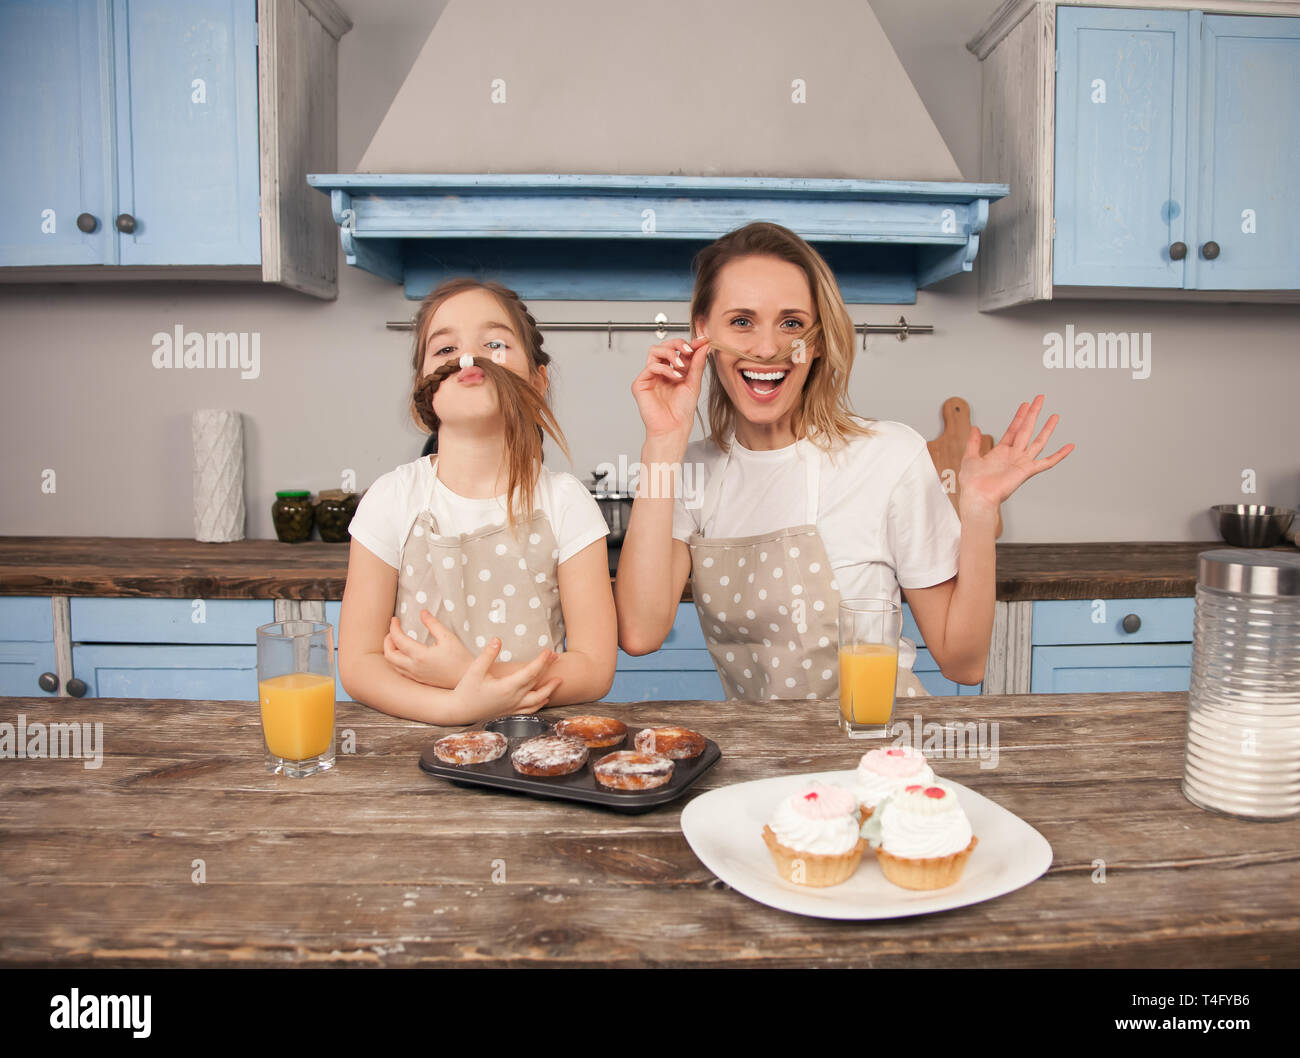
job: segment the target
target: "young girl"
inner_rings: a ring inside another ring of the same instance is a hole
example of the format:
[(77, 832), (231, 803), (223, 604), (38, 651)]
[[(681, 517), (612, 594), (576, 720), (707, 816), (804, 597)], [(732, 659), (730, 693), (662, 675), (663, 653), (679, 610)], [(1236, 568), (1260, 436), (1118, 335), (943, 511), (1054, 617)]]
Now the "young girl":
[(547, 432), (569, 453), (546, 401), (548, 360), (535, 321), (513, 291), (492, 282), (461, 278), (443, 283), (425, 298), (416, 317), (411, 413), (437, 437), (436, 452), (380, 476), (362, 498), (351, 524), (352, 543), (340, 622), (338, 674), (351, 697), (394, 716), (452, 726), (605, 696), (613, 680), (617, 648), (603, 516), (589, 491), (571, 474), (550, 472), (542, 463), (542, 432)]
[[(973, 428), (959, 473), (960, 519), (943, 491), (923, 437), (902, 423), (861, 419), (848, 408), (847, 388), (853, 353), (853, 326), (830, 269), (814, 249), (786, 227), (760, 221), (731, 232), (699, 252), (690, 316), (696, 338), (654, 345), (632, 388), (647, 432), (640, 462), (652, 471), (642, 475), (620, 558), (616, 587), (620, 644), (631, 655), (657, 650), (671, 627), (687, 576), (714, 662), (729, 698), (828, 698), (838, 694), (837, 613), (841, 597), (899, 597), (901, 586), (928, 648), (949, 680), (973, 685), (983, 678), (994, 613), (995, 530), (999, 505), (1027, 478), (1055, 466), (1074, 446), (1037, 460), (1059, 417), (1032, 438), (1042, 398), (1021, 407), (999, 444), (981, 458), (978, 431)], [(708, 363), (710, 437), (687, 446)], [(903, 638), (899, 654), (899, 693), (926, 693), (911, 670), (916, 645)], [(692, 495), (677, 495), (676, 478), (693, 483)], [(686, 462), (693, 474), (673, 470)]]

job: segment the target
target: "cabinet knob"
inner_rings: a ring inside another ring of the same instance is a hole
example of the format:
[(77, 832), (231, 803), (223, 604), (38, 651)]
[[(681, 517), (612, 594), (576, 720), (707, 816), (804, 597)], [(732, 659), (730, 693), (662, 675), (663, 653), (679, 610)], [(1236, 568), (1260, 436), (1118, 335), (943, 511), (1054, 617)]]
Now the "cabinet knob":
[(78, 215), (76, 222), (78, 229), (84, 233), (92, 233), (98, 228), (98, 222), (96, 217), (92, 213), (84, 212)]
[(1209, 241), (1202, 245), (1200, 252), (1203, 259), (1210, 260), (1214, 260), (1219, 256), (1220, 248), (1217, 242)]
[(1187, 252), (1187, 246), (1184, 242), (1178, 241), (1171, 244), (1168, 251), (1171, 259), (1175, 261), (1185, 259)]
[(118, 231), (129, 235), (135, 231), (136, 222), (134, 217), (126, 213), (122, 213), (116, 218), (115, 225)]
[(50, 692), (58, 691), (59, 681), (57, 677), (54, 673), (45, 672), (38, 677), (38, 685), (43, 691)]
[(1124, 631), (1131, 634), (1137, 632), (1141, 626), (1141, 621), (1139, 616), (1135, 614), (1128, 614), (1122, 620), (1121, 625)]
[(86, 683), (82, 680), (74, 677), (67, 682), (67, 690), (68, 694), (74, 697), (81, 697), (85, 695), (88, 688)]

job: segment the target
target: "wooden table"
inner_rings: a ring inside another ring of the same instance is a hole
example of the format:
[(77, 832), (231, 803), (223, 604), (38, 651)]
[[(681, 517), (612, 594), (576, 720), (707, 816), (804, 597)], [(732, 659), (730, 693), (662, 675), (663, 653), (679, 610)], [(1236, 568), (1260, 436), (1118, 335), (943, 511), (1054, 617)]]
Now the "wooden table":
[[(990, 797), (1040, 830), (1055, 850), (1050, 872), (1031, 885), (989, 902), (922, 917), (856, 923), (805, 918), (765, 907), (725, 887), (694, 857), (679, 828), (680, 802), (637, 817), (453, 786), (418, 771), (417, 756), (442, 730), (394, 719), (359, 705), (339, 703), (339, 730), (355, 732), (356, 749), (327, 774), (294, 781), (265, 773), (256, 703), (3, 698), (3, 722), (103, 722), (103, 767), (87, 770), (78, 759), (0, 759), (0, 964), (8, 966), (499, 966), (1250, 967), (1300, 965), (1300, 822), (1248, 823), (1197, 809), (1180, 794), (1186, 694), (933, 697), (899, 709), (903, 720), (997, 722), (998, 767), (982, 770), (977, 759), (935, 761), (936, 771)], [(850, 768), (864, 748), (837, 733), (832, 702), (603, 704), (600, 710), (638, 724), (671, 718), (715, 737), (725, 754), (697, 790), (779, 775)]]

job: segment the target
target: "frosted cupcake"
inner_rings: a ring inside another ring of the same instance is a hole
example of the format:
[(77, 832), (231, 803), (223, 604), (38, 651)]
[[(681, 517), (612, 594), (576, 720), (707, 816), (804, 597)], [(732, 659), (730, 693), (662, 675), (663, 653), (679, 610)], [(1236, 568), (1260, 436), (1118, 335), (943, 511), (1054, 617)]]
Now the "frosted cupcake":
[(884, 799), (861, 830), (873, 848), (886, 879), (900, 887), (916, 890), (932, 890), (950, 886), (960, 879), (967, 861), (978, 841), (952, 787), (937, 781), (931, 784), (912, 784)]
[(859, 832), (860, 826), (856, 800), (850, 792), (840, 787), (812, 782), (783, 800), (762, 833), (781, 877), (793, 883), (818, 887), (833, 886), (846, 881), (858, 867), (866, 845)]
[(935, 780), (935, 774), (922, 753), (909, 745), (884, 749), (872, 749), (862, 756), (856, 772), (853, 791), (861, 806), (861, 821), (865, 822), (871, 816), (874, 809), (883, 799), (911, 784), (929, 784)]

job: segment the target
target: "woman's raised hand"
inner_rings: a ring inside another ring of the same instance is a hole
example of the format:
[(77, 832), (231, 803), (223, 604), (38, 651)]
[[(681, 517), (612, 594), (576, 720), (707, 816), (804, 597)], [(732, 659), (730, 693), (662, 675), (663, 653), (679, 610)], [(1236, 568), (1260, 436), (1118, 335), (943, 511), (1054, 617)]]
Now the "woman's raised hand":
[(702, 385), (702, 376), (707, 355), (707, 337), (693, 339), (670, 339), (651, 347), (648, 353), (645, 367), (632, 384), (632, 391), (649, 437), (688, 437), (692, 427)]
[(1022, 403), (1007, 430), (995, 446), (983, 456), (979, 455), (980, 437), (977, 427), (973, 427), (959, 472), (961, 507), (981, 508), (993, 511), (1027, 479), (1055, 466), (1075, 448), (1073, 442), (1065, 445), (1043, 460), (1036, 458), (1046, 445), (1060, 418), (1055, 414), (1050, 416), (1035, 438), (1033, 432), (1045, 398), (1040, 394), (1030, 404)]

